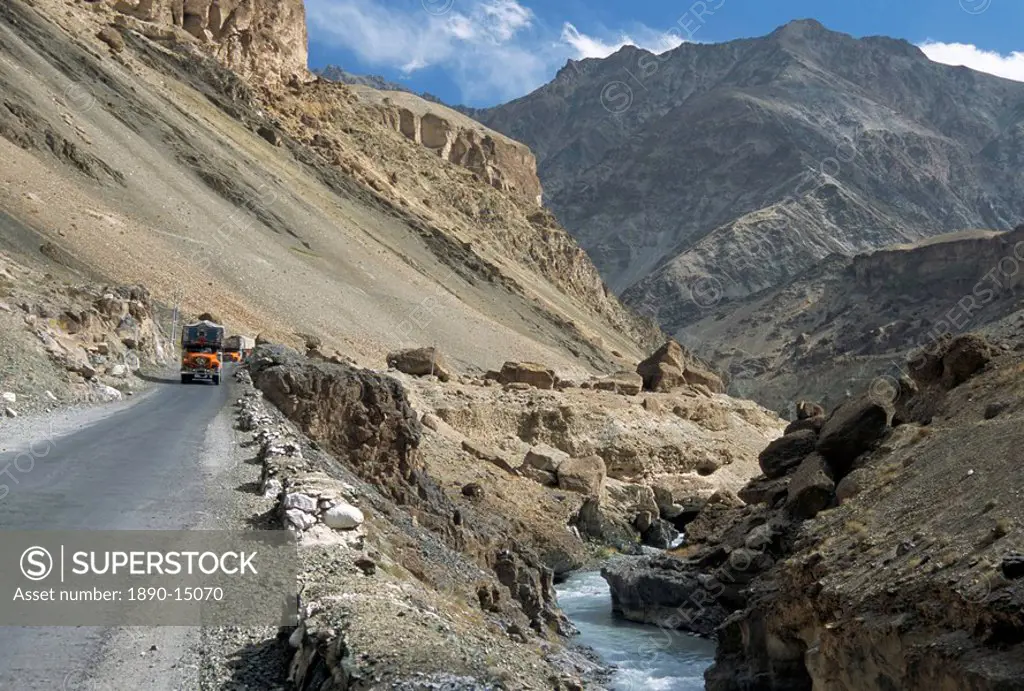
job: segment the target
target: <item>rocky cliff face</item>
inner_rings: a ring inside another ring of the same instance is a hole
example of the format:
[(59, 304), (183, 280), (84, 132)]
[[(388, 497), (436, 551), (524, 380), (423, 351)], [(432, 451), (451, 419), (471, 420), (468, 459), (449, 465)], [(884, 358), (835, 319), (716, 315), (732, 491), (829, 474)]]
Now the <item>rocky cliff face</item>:
[(410, 93), (394, 91), (382, 92), (372, 88), (353, 85), (353, 89), (363, 100), (377, 104), (380, 109), (384, 123), (414, 142), (436, 153), (441, 159), (468, 169), (482, 181), (499, 190), (510, 193), (533, 205), (540, 206), (542, 202), (541, 184), (536, 172), (536, 162), (533, 154), (526, 146), (484, 127), (455, 111), (437, 103), (431, 103)]
[(126, 16), (159, 26), (180, 28), (197, 39), (224, 64), (237, 72), (263, 79), (284, 79), (306, 74), (308, 53), (304, 3), (300, 0), (116, 0), (115, 9)]
[(935, 64), (909, 43), (881, 38), (853, 39), (808, 20), (789, 24), (763, 38), (708, 45), (688, 43), (659, 56), (628, 46), (608, 58), (569, 63), (550, 84), (523, 98), (492, 109), (468, 111), (485, 124), (529, 145), (535, 151), (550, 206), (593, 258), (611, 288), (629, 304), (657, 317), (669, 333), (677, 333), (703, 316), (710, 307), (785, 283), (830, 254), (848, 255), (974, 226), (1005, 230), (1016, 225), (1024, 198), (1024, 180), (1020, 175), (1024, 85), (964, 69)]

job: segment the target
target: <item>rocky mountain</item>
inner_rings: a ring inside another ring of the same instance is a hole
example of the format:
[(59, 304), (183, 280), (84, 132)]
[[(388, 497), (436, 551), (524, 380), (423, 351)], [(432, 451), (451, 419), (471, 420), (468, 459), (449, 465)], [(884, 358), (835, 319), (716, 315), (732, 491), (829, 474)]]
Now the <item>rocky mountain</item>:
[(551, 83), (524, 97), (495, 108), (465, 111), (485, 124), (529, 145), (537, 156), (548, 204), (591, 256), (611, 288), (631, 306), (656, 317), (666, 330), (681, 337), (710, 309), (786, 283), (830, 255), (846, 256), (968, 228), (1010, 229), (1019, 222), (1024, 195), (1024, 84), (933, 62), (908, 42), (881, 37), (855, 39), (808, 20), (789, 23), (765, 37), (717, 44), (687, 43), (659, 56), (628, 45), (607, 58), (568, 62)]
[(730, 376), (731, 393), (752, 397), (775, 410), (791, 409), (791, 402), (803, 398), (819, 399), (827, 405), (836, 405), (852, 392), (873, 386), (884, 396), (920, 353), (931, 348), (943, 335), (975, 331), (1000, 339), (1010, 338), (1024, 326), (1024, 300), (1021, 296), (1021, 264), (1024, 259), (1024, 225), (1010, 232), (974, 231), (950, 233), (850, 257), (834, 254), (784, 284), (735, 301), (714, 306), (688, 328), (688, 346), (705, 354)]

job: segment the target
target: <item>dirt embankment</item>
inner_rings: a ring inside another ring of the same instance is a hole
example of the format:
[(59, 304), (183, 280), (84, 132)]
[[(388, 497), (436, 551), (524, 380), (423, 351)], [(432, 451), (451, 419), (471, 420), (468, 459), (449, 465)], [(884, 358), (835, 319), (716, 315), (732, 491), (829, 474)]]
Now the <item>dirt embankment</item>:
[(71, 282), (26, 266), (0, 251), (0, 393), (0, 414), (8, 418), (25, 413), (46, 411), (62, 405), (120, 400), (146, 386), (145, 372), (166, 364), (173, 355), (166, 334), (167, 324), (160, 324), (158, 307), (143, 286), (109, 286), (85, 281)]

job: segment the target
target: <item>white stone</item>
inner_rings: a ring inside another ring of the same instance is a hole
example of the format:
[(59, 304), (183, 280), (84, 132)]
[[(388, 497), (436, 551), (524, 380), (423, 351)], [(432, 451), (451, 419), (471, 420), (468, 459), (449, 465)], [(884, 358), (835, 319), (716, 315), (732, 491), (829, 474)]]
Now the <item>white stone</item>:
[(286, 521), (292, 526), (298, 530), (303, 531), (315, 525), (317, 521), (315, 517), (305, 512), (298, 509), (289, 509), (285, 511)]
[(324, 514), (324, 522), (330, 527), (337, 530), (348, 530), (356, 528), (364, 522), (364, 517), (362, 512), (358, 508), (344, 502), (339, 502), (327, 510)]
[(2, 397), (3, 401), (7, 403), (12, 404), (16, 403), (17, 397), (14, 392), (3, 392)]
[(4, 411), (5, 415), (10, 418), (14, 418), (18, 415), (16, 411), (9, 407), (7, 407)]
[(271, 498), (276, 499), (283, 490), (281, 483), (277, 478), (270, 478), (263, 483), (262, 490), (262, 496), (265, 498)]
[(115, 377), (123, 377), (127, 374), (127, 369), (124, 365), (120, 364), (116, 364), (108, 367), (108, 375)]
[(305, 512), (312, 513), (317, 512), (317, 502), (314, 498), (304, 494), (298, 493), (289, 493), (284, 497), (283, 505), (285, 509), (297, 509)]
[(44, 392), (47, 398), (51, 400), (52, 401), (58, 401), (57, 397), (50, 391), (48, 390)]
[(98, 399), (105, 402), (119, 401), (123, 399), (122, 393), (118, 390), (109, 386), (101, 384), (97, 384), (95, 388), (96, 394)]

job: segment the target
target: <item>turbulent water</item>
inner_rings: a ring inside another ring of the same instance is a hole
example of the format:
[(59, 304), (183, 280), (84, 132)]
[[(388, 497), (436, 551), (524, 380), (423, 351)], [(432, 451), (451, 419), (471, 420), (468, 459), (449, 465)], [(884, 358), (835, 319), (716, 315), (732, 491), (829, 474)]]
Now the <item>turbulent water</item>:
[(578, 642), (594, 649), (605, 662), (617, 668), (609, 687), (617, 691), (694, 691), (704, 689), (703, 672), (714, 660), (714, 643), (676, 631), (664, 631), (656, 627), (636, 624), (614, 617), (611, 612), (611, 601), (608, 586), (598, 572), (587, 572), (574, 575), (557, 588), (559, 604), (580, 631)]

